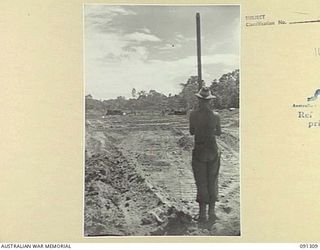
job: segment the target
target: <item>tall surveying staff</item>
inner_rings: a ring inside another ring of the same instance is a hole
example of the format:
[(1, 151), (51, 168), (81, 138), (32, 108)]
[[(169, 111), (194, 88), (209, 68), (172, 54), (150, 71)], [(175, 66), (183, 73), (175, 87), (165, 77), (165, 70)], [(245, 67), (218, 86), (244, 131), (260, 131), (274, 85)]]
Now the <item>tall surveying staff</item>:
[(219, 136), (221, 133), (220, 119), (219, 115), (210, 109), (210, 100), (215, 98), (207, 87), (202, 87), (196, 95), (199, 101), (199, 107), (197, 110), (190, 112), (190, 133), (195, 136), (195, 142), (192, 157), (192, 166), (197, 189), (197, 196), (196, 200), (199, 204), (199, 221), (202, 222), (207, 220), (207, 205), (209, 205), (208, 216), (210, 220), (216, 220), (215, 208), (215, 204), (218, 194), (218, 177), (220, 165), (220, 152), (217, 145), (215, 135)]

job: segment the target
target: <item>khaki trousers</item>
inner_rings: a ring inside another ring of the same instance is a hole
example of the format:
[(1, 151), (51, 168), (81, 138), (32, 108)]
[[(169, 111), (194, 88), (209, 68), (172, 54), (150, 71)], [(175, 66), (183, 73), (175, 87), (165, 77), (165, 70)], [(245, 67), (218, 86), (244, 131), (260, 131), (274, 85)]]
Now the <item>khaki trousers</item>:
[(204, 203), (209, 204), (216, 201), (218, 197), (218, 178), (220, 166), (220, 153), (217, 153), (215, 158), (211, 161), (202, 161), (196, 157), (196, 155), (193, 151), (192, 162), (192, 167), (195, 180), (197, 189), (197, 194), (196, 201), (200, 203)]

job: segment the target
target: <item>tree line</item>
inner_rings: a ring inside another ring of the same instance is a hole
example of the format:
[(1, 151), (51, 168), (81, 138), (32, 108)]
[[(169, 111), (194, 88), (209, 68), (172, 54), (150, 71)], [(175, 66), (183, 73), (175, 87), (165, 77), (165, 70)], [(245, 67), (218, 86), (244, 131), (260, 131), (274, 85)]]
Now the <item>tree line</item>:
[[(138, 110), (184, 110), (194, 109), (197, 104), (197, 99), (194, 94), (198, 91), (198, 87), (197, 76), (190, 76), (186, 83), (180, 83), (181, 91), (179, 94), (171, 95), (172, 94), (167, 95), (160, 93), (155, 90), (145, 91), (144, 90), (138, 91), (134, 88), (131, 90), (132, 98), (128, 99), (122, 96), (117, 97), (116, 99), (112, 99), (100, 101), (93, 99), (91, 95), (86, 95), (86, 111), (98, 111), (105, 112), (106, 109), (118, 109), (131, 111)], [(210, 83), (209, 87), (212, 93), (216, 97), (211, 104), (217, 109), (232, 108), (239, 108), (239, 71), (238, 69), (223, 75), (219, 79), (215, 79)]]

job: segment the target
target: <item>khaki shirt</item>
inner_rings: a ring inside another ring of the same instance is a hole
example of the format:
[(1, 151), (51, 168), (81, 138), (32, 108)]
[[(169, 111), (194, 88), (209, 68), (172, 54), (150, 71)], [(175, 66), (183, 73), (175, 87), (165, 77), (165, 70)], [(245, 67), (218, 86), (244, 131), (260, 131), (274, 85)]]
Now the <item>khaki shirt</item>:
[(203, 110), (198, 110), (190, 112), (190, 134), (195, 136), (195, 141), (193, 153), (193, 157), (198, 160), (203, 161), (212, 161), (217, 157), (218, 151), (215, 135), (220, 135), (221, 131), (220, 118), (218, 114), (208, 109)]

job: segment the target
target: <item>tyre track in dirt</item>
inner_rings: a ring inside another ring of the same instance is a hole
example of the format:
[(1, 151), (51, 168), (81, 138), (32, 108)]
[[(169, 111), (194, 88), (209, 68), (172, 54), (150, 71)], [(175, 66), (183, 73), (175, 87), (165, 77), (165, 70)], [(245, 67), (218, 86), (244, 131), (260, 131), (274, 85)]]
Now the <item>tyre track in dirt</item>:
[[(85, 231), (87, 236), (106, 235), (131, 235), (136, 234), (143, 235), (147, 235), (155, 229), (154, 223), (156, 218), (148, 217), (151, 210), (161, 207), (164, 203), (156, 194), (144, 179), (125, 158), (119, 150), (109, 141), (104, 132), (97, 131), (87, 136), (87, 141), (95, 145), (93, 148), (95, 152), (87, 152), (86, 166), (85, 205), (86, 203), (85, 220)], [(148, 204), (141, 202), (141, 194), (148, 202)]]

